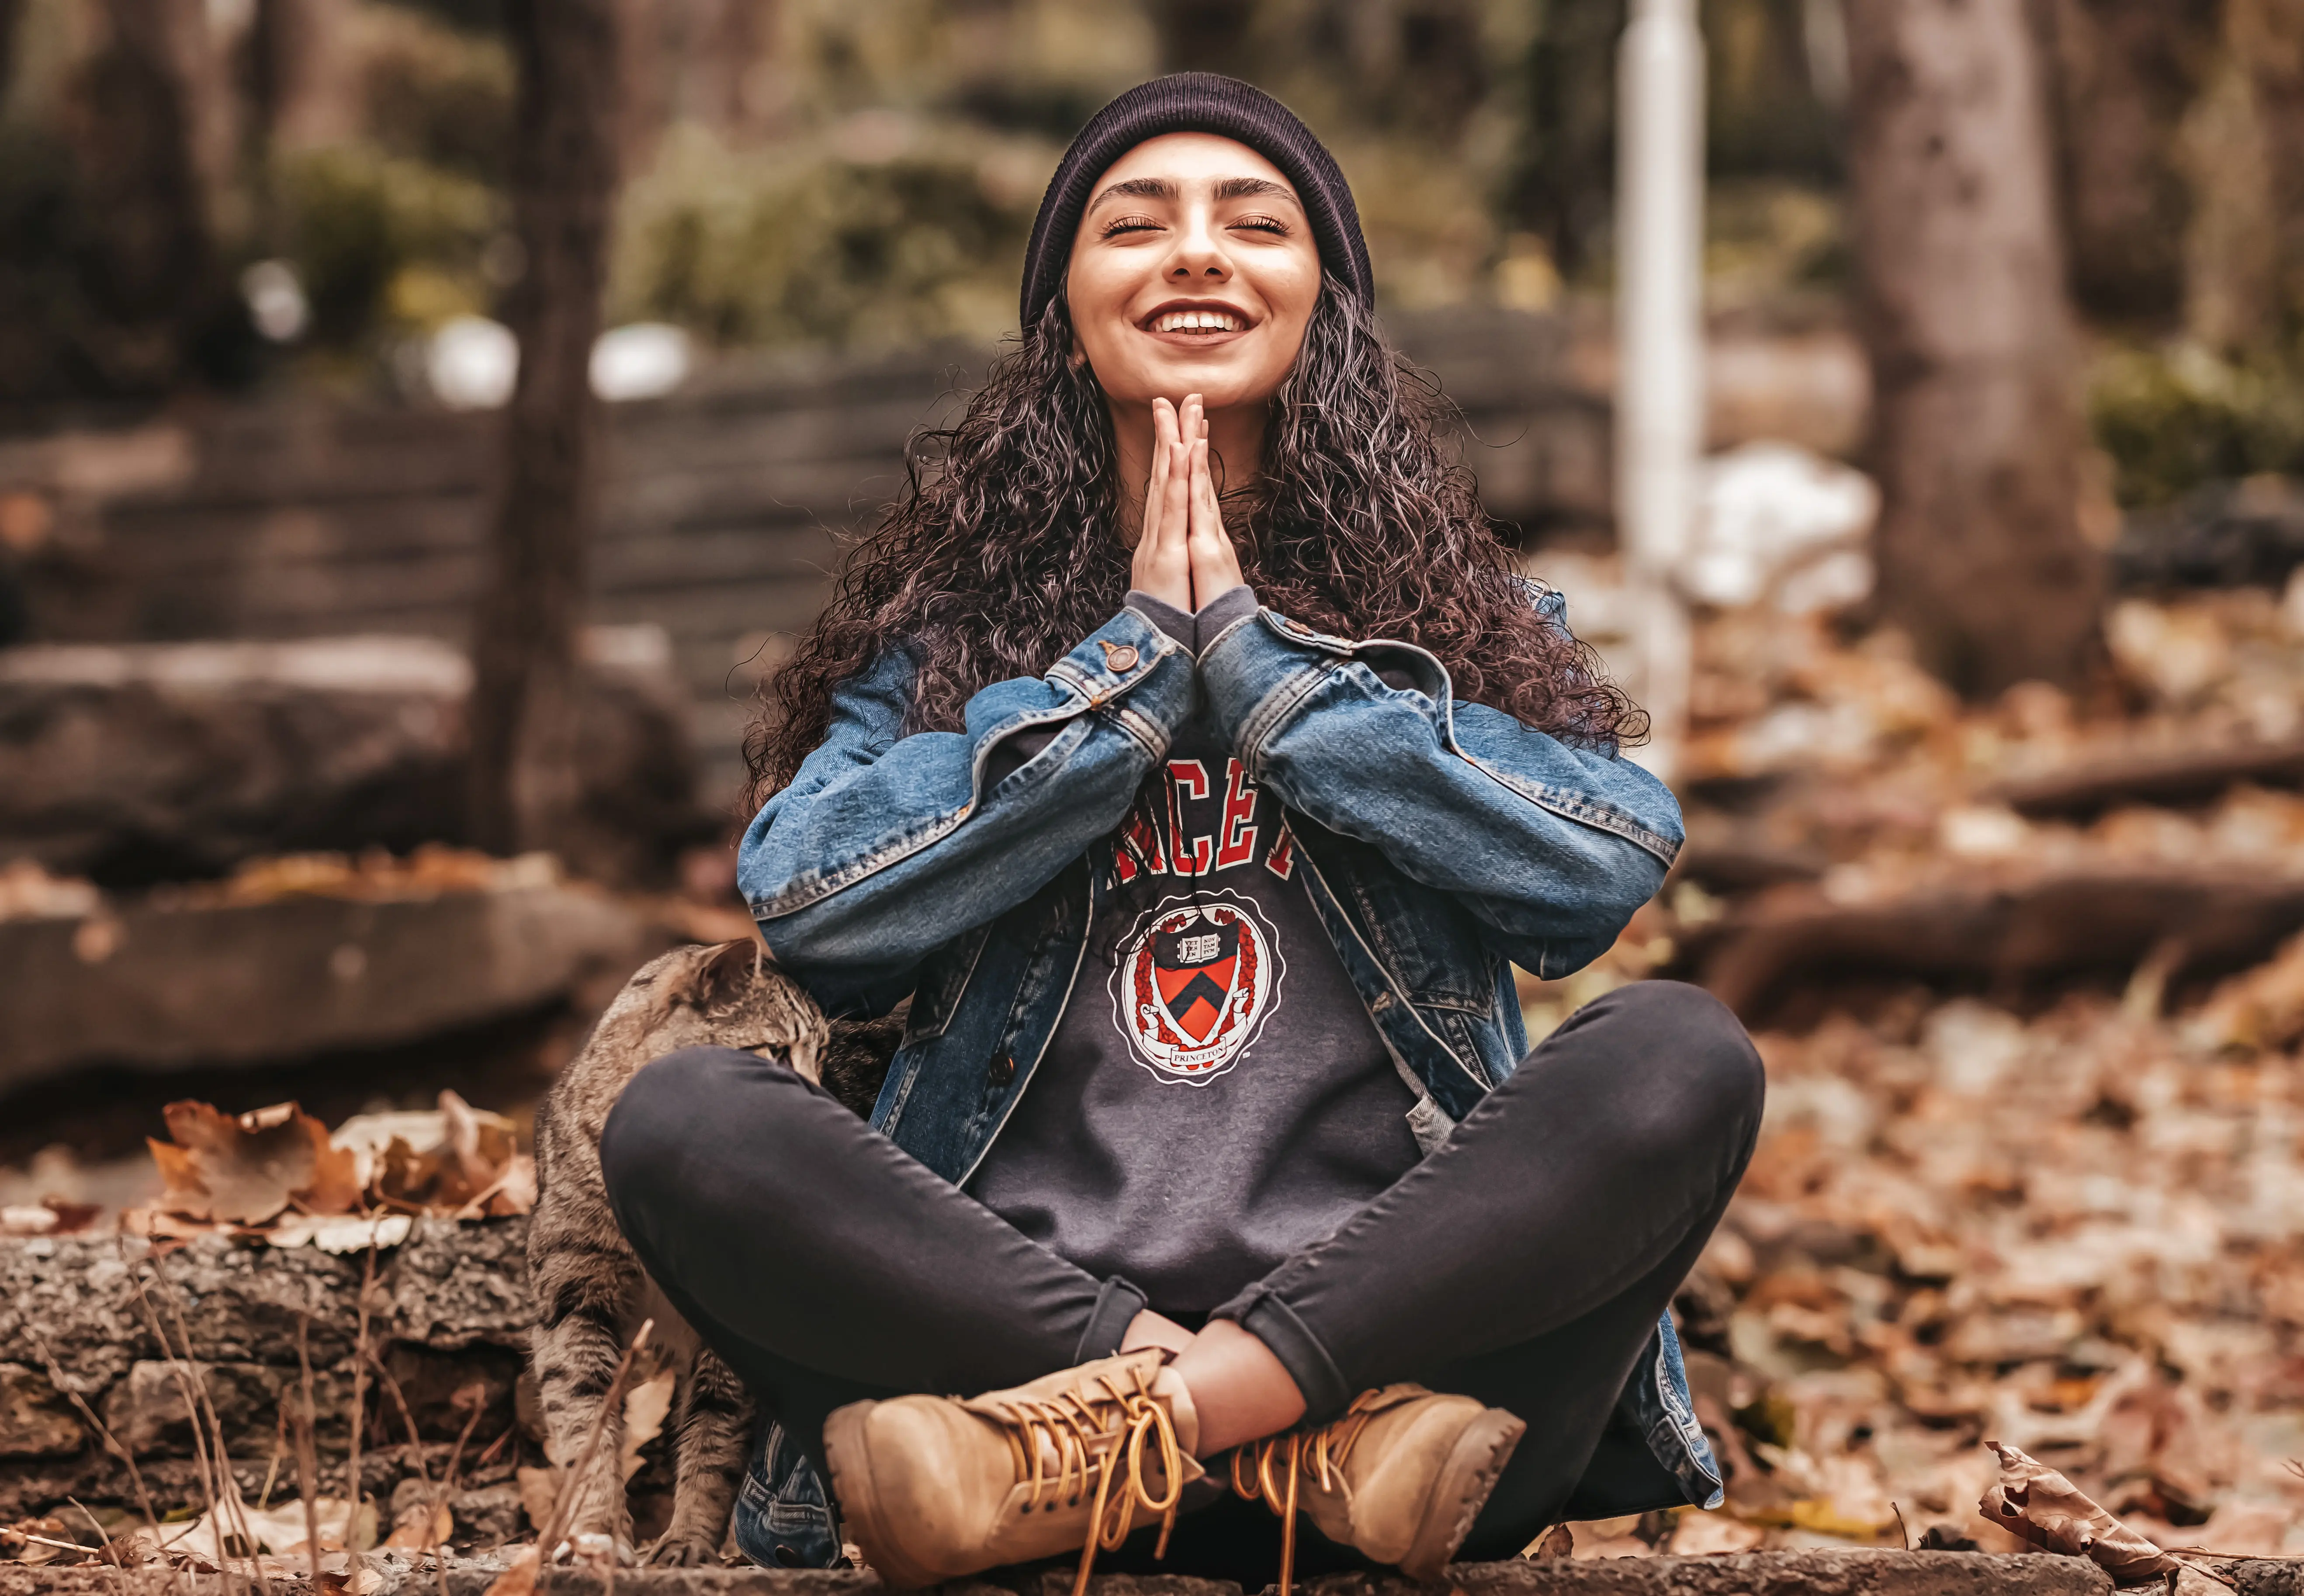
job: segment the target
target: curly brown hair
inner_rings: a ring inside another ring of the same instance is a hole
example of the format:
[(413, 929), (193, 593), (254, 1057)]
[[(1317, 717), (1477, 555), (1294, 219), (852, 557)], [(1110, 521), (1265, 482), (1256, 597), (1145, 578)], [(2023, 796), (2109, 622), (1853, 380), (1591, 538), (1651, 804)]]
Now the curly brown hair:
[[(751, 812), (785, 785), (827, 730), (832, 690), (894, 645), (908, 647), (918, 665), (911, 730), (958, 730), (967, 698), (995, 680), (1038, 674), (1111, 618), (1131, 584), (1114, 479), (1116, 453), (1107, 407), (1091, 370), (1072, 363), (1069, 309), (1061, 293), (994, 368), (953, 428), (920, 433), (907, 452), (907, 486), (879, 527), (856, 547), (816, 626), (767, 686), (745, 743)], [(1245, 533), (1241, 568), (1261, 603), (1324, 631), (1412, 642), (1441, 659), (1459, 697), (1503, 709), (1524, 723), (1582, 746), (1618, 747), (1644, 738), (1647, 718), (1604, 673), (1593, 652), (1536, 613), (1529, 589), (1482, 508), (1471, 473), (1451, 457), (1441, 438), (1456, 417), (1434, 384), (1386, 346), (1368, 308), (1332, 277), (1324, 286), (1292, 370), (1275, 398), (1260, 477), (1224, 498), (1227, 525)]]

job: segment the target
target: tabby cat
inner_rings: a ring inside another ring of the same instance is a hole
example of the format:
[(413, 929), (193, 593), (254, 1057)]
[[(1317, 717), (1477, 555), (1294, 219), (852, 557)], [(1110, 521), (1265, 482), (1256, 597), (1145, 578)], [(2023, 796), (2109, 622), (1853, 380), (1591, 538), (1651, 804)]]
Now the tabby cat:
[(631, 1524), (621, 1472), (623, 1413), (601, 1411), (615, 1368), (642, 1320), (654, 1319), (647, 1364), (633, 1381), (671, 1366), (677, 1381), (671, 1415), (675, 1482), (672, 1521), (646, 1559), (659, 1565), (696, 1565), (716, 1558), (724, 1541), (753, 1419), (752, 1402), (733, 1372), (698, 1338), (649, 1280), (620, 1232), (608, 1205), (597, 1151), (604, 1123), (625, 1085), (651, 1059), (699, 1043), (738, 1048), (783, 1060), (860, 1114), (868, 1113), (902, 1027), (902, 1017), (829, 1026), (810, 999), (770, 961), (758, 943), (748, 939), (676, 950), (641, 967), (611, 1004), (538, 1108), (534, 1133), (540, 1192), (529, 1240), (531, 1282), (539, 1313), (531, 1351), (550, 1460), (564, 1472), (579, 1465), (597, 1422), (602, 1431), (564, 1516), (568, 1546), (610, 1549), (620, 1561), (631, 1557)]

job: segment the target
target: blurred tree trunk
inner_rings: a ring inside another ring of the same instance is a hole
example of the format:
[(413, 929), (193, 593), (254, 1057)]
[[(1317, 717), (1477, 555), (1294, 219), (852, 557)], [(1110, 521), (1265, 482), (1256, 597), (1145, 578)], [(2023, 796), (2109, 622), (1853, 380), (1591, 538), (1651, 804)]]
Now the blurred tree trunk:
[(1851, 165), (1865, 336), (1876, 388), (1873, 461), (1885, 494), (1876, 542), (1881, 610), (1911, 636), (1922, 662), (1961, 692), (1984, 697), (2027, 678), (2074, 685), (2095, 654), (2102, 584), (2099, 555), (2083, 541), (2077, 519), (2081, 434), (2037, 45), (2022, 0), (1850, 0)]
[(2093, 317), (2152, 325), (2171, 325), (2181, 310), (2184, 295), (2183, 241), (2191, 207), (2177, 137), (2188, 109), (2200, 90), (2215, 48), (2222, 0), (2051, 0), (2057, 166), (2072, 295), (2081, 311)]
[(94, 312), (80, 349), (101, 386), (116, 392), (149, 393), (168, 389), (185, 376), (194, 345), (215, 317), (223, 289), (199, 161), (202, 117), (195, 102), (202, 86), (191, 59), (206, 44), (203, 10), (166, 0), (101, 0), (93, 49), (74, 72), (65, 117), (83, 231), (74, 274)]
[(353, 135), (360, 121), (359, 91), (352, 75), (349, 34), (356, 22), (352, 0), (256, 0), (249, 43), (249, 78), (257, 142), (268, 153), (340, 141)]
[(0, 96), (5, 95), (12, 81), (15, 54), (14, 47), (17, 31), (24, 12), (23, 0), (0, 0)]
[(2304, 0), (2224, 0), (2221, 31), (2202, 90), (2185, 118), (2175, 148), (2191, 193), (2189, 223), (2182, 242), (2185, 274), (2184, 325), (2190, 335), (2214, 348), (2236, 354), (2291, 330), (2304, 313)]
[(1608, 224), (1614, 203), (1616, 53), (1624, 21), (1623, 0), (1557, 0), (1546, 5), (1522, 65), (1522, 89), (1528, 122), (1513, 167), (1506, 178), (1505, 208), (1520, 226), (1541, 238), (1562, 274), (1574, 276), (1609, 250)]
[(1156, 0), (1150, 9), (1164, 72), (1209, 71), (1246, 77), (1253, 76), (1245, 59), (1255, 8), (1238, 0)]
[(470, 809), (473, 841), (497, 851), (571, 846), (578, 823), (575, 674), (596, 504), (598, 405), (589, 386), (589, 357), (599, 328), (617, 156), (617, 0), (506, 0), (504, 18), (520, 75), (511, 162), (515, 225), (526, 266), (506, 311), (521, 350), (519, 376), (504, 422), (505, 460), (474, 628)]

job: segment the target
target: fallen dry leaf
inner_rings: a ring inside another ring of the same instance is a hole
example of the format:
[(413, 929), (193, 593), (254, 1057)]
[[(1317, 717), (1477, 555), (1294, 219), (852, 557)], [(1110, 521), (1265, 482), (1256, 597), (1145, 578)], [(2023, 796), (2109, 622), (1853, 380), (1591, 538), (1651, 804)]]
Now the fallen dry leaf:
[(621, 1477), (629, 1483), (642, 1465), (642, 1449), (661, 1432), (674, 1395), (675, 1372), (668, 1367), (648, 1380), (634, 1383), (626, 1391), (623, 1404), (623, 1438), (619, 1459)]
[(448, 1542), (453, 1535), (453, 1516), (445, 1501), (416, 1503), (398, 1516), (392, 1531), (382, 1544), (385, 1548), (414, 1550), (428, 1550)]
[(275, 1247), (310, 1246), (337, 1255), (362, 1252), (370, 1247), (390, 1248), (405, 1241), (412, 1228), (412, 1217), (404, 1213), (369, 1215), (286, 1215), (258, 1234), (269, 1245)]
[(72, 1234), (86, 1229), (103, 1212), (101, 1204), (71, 1202), (51, 1196), (38, 1203), (0, 1207), (0, 1235), (21, 1237)]
[(1979, 1512), (1988, 1520), (2046, 1550), (2090, 1558), (2112, 1575), (2116, 1583), (2138, 1583), (2174, 1575), (2184, 1565), (2106, 1511), (2061, 1474), (2011, 1445), (1993, 1440), (1986, 1443), (2000, 1459), (2001, 1475), (1979, 1501)]
[(558, 1501), (563, 1472), (555, 1467), (520, 1466), (515, 1473), (522, 1508), (532, 1532), (539, 1533), (549, 1520)]
[(533, 1596), (540, 1567), (540, 1549), (532, 1543), (518, 1549), (506, 1567), (488, 1587), (485, 1596)]
[(465, 1209), (477, 1210), (465, 1218), (529, 1212), (533, 1206), (533, 1163), (517, 1151), (515, 1127), (505, 1116), (473, 1109), (453, 1092), (443, 1091), (436, 1110), (355, 1116), (335, 1132), (335, 1144), (352, 1155), (362, 1183), (380, 1203), (402, 1212), (455, 1214)]
[(360, 1195), (350, 1155), (332, 1146), (324, 1126), (292, 1102), (234, 1117), (224, 1114), (208, 1103), (187, 1100), (170, 1104), (163, 1111), (173, 1142), (148, 1142), (166, 1184), (160, 1209), (191, 1218), (260, 1225), (292, 1205), (306, 1213), (343, 1213), (358, 1206)]
[(1673, 1556), (1712, 1556), (1745, 1552), (1759, 1547), (1766, 1539), (1766, 1532), (1758, 1525), (1743, 1523), (1725, 1513), (1697, 1510), (1680, 1514), (1671, 1536), (1663, 1550)]

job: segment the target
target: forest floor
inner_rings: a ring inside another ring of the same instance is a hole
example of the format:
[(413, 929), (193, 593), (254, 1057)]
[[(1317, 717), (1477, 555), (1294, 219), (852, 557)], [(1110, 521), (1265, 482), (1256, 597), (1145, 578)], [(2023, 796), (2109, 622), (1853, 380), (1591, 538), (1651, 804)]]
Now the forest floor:
[[(2012, 1552), (2023, 1543), (1977, 1513), (2000, 1467), (1985, 1442), (2012, 1444), (2050, 1465), (2156, 1544), (2227, 1557), (2304, 1556), (2304, 588), (2120, 604), (2112, 613), (2103, 682), (2080, 699), (2030, 686), (1983, 707), (1959, 705), (1885, 637), (1846, 637), (1821, 620), (1741, 614), (1707, 626), (1686, 769), (1690, 845), (1680, 872), (1603, 961), (1568, 981), (1522, 987), (1532, 1034), (1613, 984), (1653, 975), (1738, 979), (1770, 1081), (1765, 1131), (1741, 1191), (1679, 1305), (1699, 1412), (1728, 1469), (1725, 1507), (1573, 1526), (1575, 1558), (1923, 1546)], [(361, 1169), (360, 1189), (448, 1211), (512, 1208), (522, 1102), (443, 1105), (443, 1153), (426, 1165)], [(98, 1214), (38, 1206), (76, 1168), (64, 1154), (0, 1175), (5, 1223), (23, 1232), (105, 1224), (120, 1206), (165, 1212), (160, 1170), (132, 1155), (83, 1172)], [(1860, 924), (1873, 939), (1860, 958), (1784, 933)], [(1980, 904), (2002, 916), (1992, 945), (1940, 947)], [(2203, 891), (2193, 929), (2156, 920), (2172, 884)]]

